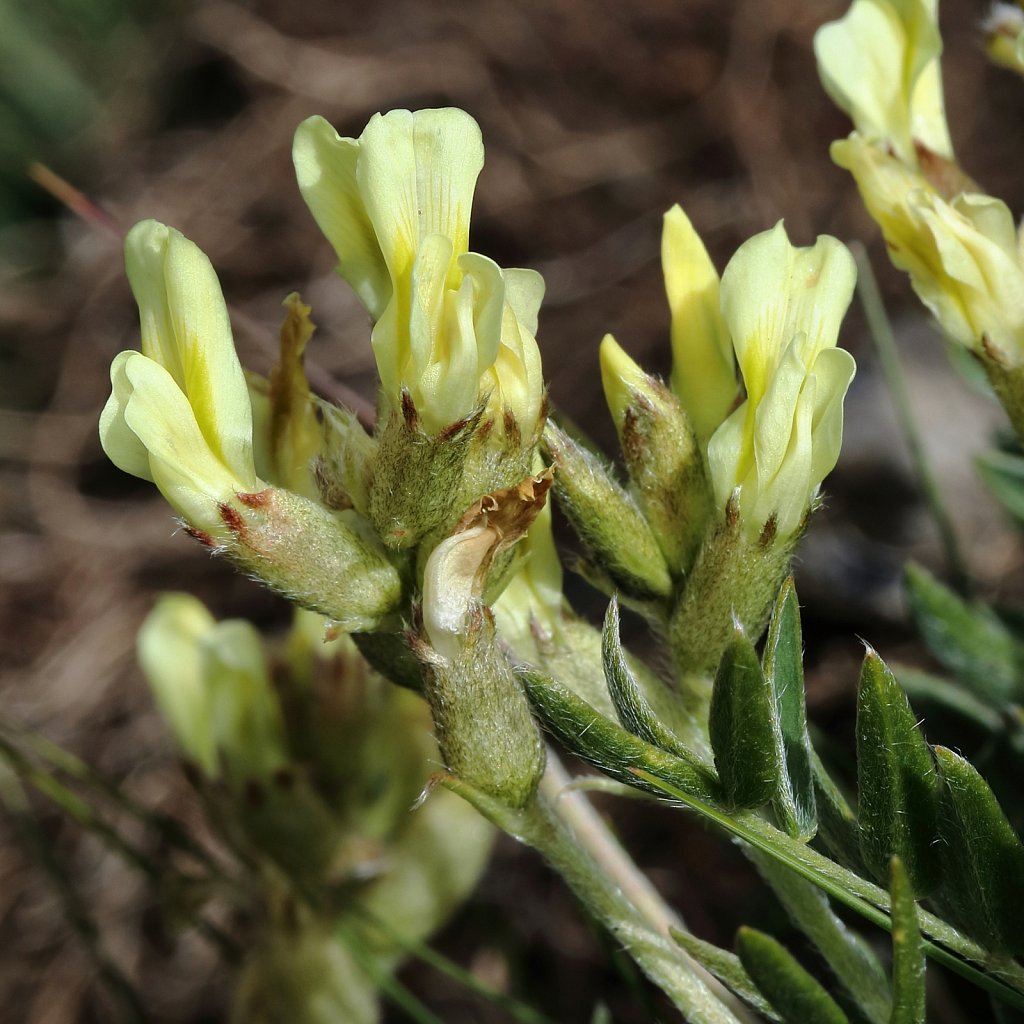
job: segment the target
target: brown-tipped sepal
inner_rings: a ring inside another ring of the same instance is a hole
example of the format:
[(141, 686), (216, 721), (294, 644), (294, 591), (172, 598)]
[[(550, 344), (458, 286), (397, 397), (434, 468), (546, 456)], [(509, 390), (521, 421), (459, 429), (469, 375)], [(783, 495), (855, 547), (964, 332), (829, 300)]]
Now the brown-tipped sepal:
[(399, 609), (403, 596), (403, 580), (363, 519), (352, 511), (334, 512), (320, 504), (285, 490), (268, 487), (258, 493), (238, 493), (236, 501), (219, 506), (228, 538), (222, 546), (225, 553), (239, 567), (298, 604), (327, 616), (348, 632), (357, 632), (377, 629)]
[(480, 422), (482, 410), (478, 409), (468, 417), (450, 425), (435, 435), (428, 434), (423, 429), (408, 391), (402, 393), (401, 409), (391, 410), (377, 436), (378, 445), (369, 497), (369, 518), (387, 548), (406, 549), (413, 546), (424, 536), (453, 518), (455, 500), (461, 489), (464, 465), (470, 441)]

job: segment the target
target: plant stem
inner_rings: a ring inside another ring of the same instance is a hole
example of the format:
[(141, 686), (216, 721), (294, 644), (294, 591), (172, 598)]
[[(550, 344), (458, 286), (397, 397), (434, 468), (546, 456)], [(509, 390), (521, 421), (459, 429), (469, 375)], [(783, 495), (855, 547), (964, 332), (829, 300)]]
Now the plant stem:
[(897, 345), (867, 253), (860, 243), (852, 243), (850, 247), (858, 267), (857, 289), (897, 418), (906, 442), (913, 467), (930, 513), (938, 529), (953, 584), (961, 594), (970, 595), (971, 580), (952, 521), (929, 461), (922, 438), (912, 412)]
[(633, 892), (643, 892), (635, 877), (639, 872), (632, 864), (624, 871), (621, 848), (614, 856), (611, 851), (617, 846), (611, 836), (601, 836), (598, 828), (576, 807), (568, 816), (584, 823), (583, 839), (572, 829), (564, 815), (555, 810), (548, 794), (557, 787), (557, 780), (546, 784), (523, 809), (514, 810), (456, 778), (445, 778), (445, 785), (466, 799), (501, 829), (539, 851), (585, 905), (629, 953), (647, 977), (671, 999), (690, 1024), (740, 1024), (741, 1019), (749, 1019), (737, 1002), (716, 984), (714, 992), (681, 948), (661, 929), (653, 927), (647, 912), (664, 921), (672, 912), (648, 905), (646, 914), (639, 911), (611, 871), (622, 874)]
[(547, 799), (553, 811), (570, 829), (607, 877), (615, 882), (638, 911), (659, 934), (669, 935), (669, 928), (686, 929), (681, 917), (665, 903), (660, 894), (632, 860), (586, 797), (578, 791), (570, 788), (572, 780), (549, 746), (547, 753), (547, 769), (540, 786), (541, 792)]

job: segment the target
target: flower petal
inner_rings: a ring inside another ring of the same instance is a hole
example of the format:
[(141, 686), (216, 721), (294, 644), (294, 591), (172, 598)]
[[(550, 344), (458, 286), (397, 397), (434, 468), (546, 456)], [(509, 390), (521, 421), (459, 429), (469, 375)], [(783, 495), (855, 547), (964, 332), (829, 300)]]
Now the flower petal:
[(125, 424), (139, 439), (149, 452), (152, 478), (169, 502), (188, 522), (205, 530), (215, 531), (220, 529), (219, 503), (229, 500), (239, 491), (256, 489), (256, 479), (240, 481), (209, 449), (187, 399), (171, 376), (161, 365), (139, 353), (133, 353), (122, 364), (123, 373), (133, 390), (122, 411)]
[(847, 248), (831, 236), (820, 236), (813, 247), (799, 248), (791, 246), (781, 220), (775, 227), (748, 240), (736, 252), (723, 274), (721, 297), (723, 315), (731, 333), (747, 394), (755, 405), (760, 401), (790, 341), (799, 333), (805, 337), (800, 354), (805, 365), (810, 365), (820, 350), (835, 346), (840, 325), (851, 299), (856, 277), (855, 263)]
[(313, 116), (302, 122), (296, 131), (293, 144), (293, 161), (300, 191), (316, 222), (334, 249), (339, 259), (338, 271), (351, 286), (374, 320), (379, 319), (392, 296), (391, 278), (358, 186), (356, 170), (361, 146), (355, 139), (341, 137), (323, 117)]
[(812, 426), (813, 434), (813, 444), (811, 470), (811, 482), (816, 489), (835, 466), (841, 450), (844, 412), (844, 399), (855, 374), (856, 364), (851, 354), (843, 349), (837, 348), (821, 351), (812, 368), (812, 373), (816, 381), (815, 403)]
[(395, 110), (372, 117), (359, 139), (360, 151), (356, 172), (359, 189), (393, 283), (402, 279), (410, 270), (422, 239), (434, 233), (451, 239), (455, 256), (468, 251), (470, 214), (475, 184), (483, 165), (483, 146), (479, 127), (472, 117), (456, 107), (416, 111)]
[(814, 48), (823, 85), (836, 104), (851, 116), (857, 131), (870, 140), (884, 140), (893, 146), (900, 158), (911, 165), (916, 164), (914, 141), (948, 159), (952, 159), (952, 149), (945, 118), (938, 58), (943, 47), (937, 24), (934, 0), (856, 0), (842, 19), (823, 26), (815, 35)]
[(169, 726), (177, 744), (186, 756), (194, 760), (209, 778), (217, 775), (217, 758), (209, 693), (204, 682), (199, 651), (200, 640), (215, 627), (215, 620), (200, 601), (187, 593), (163, 594), (140, 628), (137, 641), (139, 660), (161, 714)]
[(125, 364), (130, 359), (141, 355), (135, 351), (126, 351), (118, 354), (111, 363), (110, 374), (112, 391), (100, 415), (99, 430), (102, 448), (115, 466), (127, 473), (145, 480), (153, 481), (147, 449), (140, 439), (125, 423), (125, 410), (133, 392), (133, 387), (125, 372)]
[(239, 781), (254, 777), (267, 777), (287, 763), (281, 710), (274, 693), (260, 634), (250, 622), (237, 619), (220, 622), (198, 639), (201, 670), (209, 695), (212, 725), (221, 755)]
[(789, 345), (755, 411), (753, 441), (757, 488), (762, 493), (767, 492), (782, 469), (784, 460), (789, 456), (794, 432), (794, 420), (801, 394), (808, 375), (807, 367), (802, 361), (800, 353), (803, 346), (803, 336), (798, 334)]
[(164, 367), (187, 398), (208, 448), (233, 472), (248, 490), (255, 486), (252, 450), (252, 420), (247, 386), (234, 348), (226, 307), (215, 272), (204, 253), (180, 233), (154, 221), (143, 221), (130, 231), (125, 242), (126, 270), (140, 310), (143, 353)]
[(701, 441), (706, 441), (723, 420), (731, 408), (738, 391), (733, 353), (728, 331), (720, 310), (720, 283), (718, 274), (699, 236), (681, 207), (676, 205), (664, 215), (661, 255), (666, 291), (671, 312), (673, 363), (671, 384)]

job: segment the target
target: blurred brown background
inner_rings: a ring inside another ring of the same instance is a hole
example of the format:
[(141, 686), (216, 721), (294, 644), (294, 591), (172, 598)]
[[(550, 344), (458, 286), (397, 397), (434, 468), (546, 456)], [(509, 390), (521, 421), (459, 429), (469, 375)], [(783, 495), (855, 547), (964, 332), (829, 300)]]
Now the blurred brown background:
[[(539, 268), (549, 285), (539, 335), (553, 402), (613, 451), (597, 375), (596, 344), (608, 330), (648, 369), (669, 370), (668, 323), (658, 260), (661, 213), (679, 201), (699, 228), (720, 270), (741, 240), (784, 217), (793, 241), (808, 245), (818, 232), (867, 241), (911, 368), (914, 402), (974, 570), (988, 592), (1013, 592), (1020, 551), (992, 503), (980, 498), (970, 461), (1000, 416), (987, 399), (967, 394), (904, 280), (890, 269), (851, 183), (827, 158), (828, 143), (849, 129), (818, 86), (810, 43), (816, 27), (846, 10), (832, 0), (523, 0), (354, 2), (145, 3), (140, 0), (62, 0), (44, 5), (0, 0), (0, 655), (4, 717), (36, 728), (81, 754), (150, 805), (194, 821), (196, 811), (134, 663), (134, 632), (159, 590), (188, 588), (222, 615), (245, 615), (268, 627), (282, 620), (281, 603), (214, 561), (178, 532), (160, 496), (107, 464), (95, 434), (112, 355), (137, 343), (137, 319), (123, 275), (118, 231), (147, 216), (175, 225), (207, 251), (222, 279), (244, 364), (266, 373), (285, 294), (300, 290), (320, 328), (309, 353), (325, 392), (373, 397), (374, 373), (365, 314), (332, 269), (333, 259), (294, 187), (289, 145), (298, 121), (318, 112), (352, 136), (377, 109), (453, 104), (469, 110), (483, 127), (488, 159), (477, 192), (471, 245), (506, 265)], [(847, 448), (801, 556), (798, 584), (807, 613), (811, 714), (841, 749), (848, 744), (860, 634), (889, 657), (914, 655), (899, 599), (899, 566), (911, 554), (943, 570), (934, 532), (922, 506), (858, 310), (853, 310), (843, 336), (861, 366), (849, 400)], [(442, 948), (499, 985), (506, 983), (560, 1021), (586, 1021), (595, 1000), (605, 999), (623, 1022), (651, 1019), (619, 958), (530, 854), (505, 844), (474, 905), (444, 934)], [(143, 880), (42, 805), (46, 833), (101, 925), (108, 954), (140, 986), (155, 1020), (223, 1020), (228, 978), (209, 948), (195, 936), (173, 937), (154, 912)], [(0, 823), (0, 1020), (45, 1023), (112, 1020), (92, 964), (62, 918), (60, 899)], [(741, 919), (785, 928), (736, 855), (680, 815), (628, 806), (620, 819), (628, 844), (701, 935), (726, 944)], [(963, 2), (943, 6), (949, 119), (960, 160), (987, 189), (1021, 210), (1023, 84), (985, 64), (975, 32), (984, 4)], [(406, 977), (445, 1020), (507, 1020), (421, 967)], [(67, 212), (25, 173), (38, 160), (88, 195), (109, 217), (89, 222)], [(600, 607), (580, 583), (566, 583), (581, 607)]]

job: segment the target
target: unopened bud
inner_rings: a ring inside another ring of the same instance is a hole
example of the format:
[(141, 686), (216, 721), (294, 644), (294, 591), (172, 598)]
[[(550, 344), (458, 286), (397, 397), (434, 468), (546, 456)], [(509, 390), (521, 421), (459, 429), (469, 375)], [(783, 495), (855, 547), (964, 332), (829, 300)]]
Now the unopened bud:
[(323, 402), (318, 402), (317, 407), (323, 422), (323, 437), (321, 449), (313, 464), (313, 473), (321, 499), (328, 507), (339, 510), (352, 507), (363, 516), (368, 517), (377, 445), (376, 440), (368, 434), (352, 411)]
[(549, 423), (544, 436), (544, 447), (556, 467), (555, 492), (560, 505), (586, 546), (599, 571), (627, 595), (641, 601), (664, 600), (672, 593), (672, 582), (666, 559), (648, 522), (632, 497), (611, 476), (599, 459)]
[(632, 485), (672, 573), (677, 575), (688, 571), (700, 545), (713, 508), (713, 498), (705, 470), (703, 457), (689, 420), (678, 400), (664, 384), (644, 372), (622, 349), (610, 334), (602, 342), (600, 350), (602, 381), (607, 401), (614, 420)]

